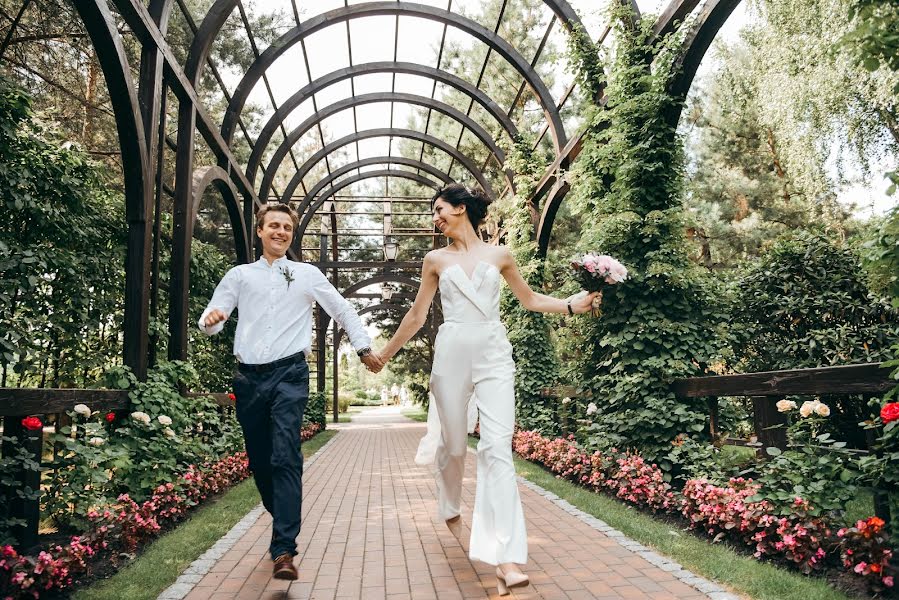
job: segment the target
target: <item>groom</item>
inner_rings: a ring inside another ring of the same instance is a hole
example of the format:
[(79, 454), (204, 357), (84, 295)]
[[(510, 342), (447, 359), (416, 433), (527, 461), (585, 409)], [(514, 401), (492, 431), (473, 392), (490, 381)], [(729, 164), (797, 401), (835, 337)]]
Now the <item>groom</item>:
[(315, 266), (288, 260), (285, 255), (291, 244), (298, 219), (296, 212), (286, 204), (269, 204), (261, 208), (256, 215), (256, 232), (262, 243), (262, 256), (257, 262), (233, 267), (218, 285), (198, 324), (203, 333), (214, 335), (223, 329), (224, 322), (236, 307), (239, 311), (234, 347), (237, 364), (233, 382), (237, 416), (243, 430), (250, 468), (264, 505), (273, 517), (273, 530), (270, 547), (274, 578), (294, 580), (298, 577), (293, 561), (300, 528), (302, 492), (302, 461), (300, 431), (309, 391), (309, 370), (305, 357), (311, 350), (313, 304), (317, 302), (347, 333), (356, 352), (369, 369), (378, 370), (384, 365), (370, 347), (371, 342), (356, 312)]

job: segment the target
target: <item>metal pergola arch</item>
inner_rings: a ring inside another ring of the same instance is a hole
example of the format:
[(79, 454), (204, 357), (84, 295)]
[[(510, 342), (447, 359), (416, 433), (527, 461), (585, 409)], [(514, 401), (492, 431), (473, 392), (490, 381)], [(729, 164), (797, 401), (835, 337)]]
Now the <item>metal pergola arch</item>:
[[(452, 106), (425, 96), (396, 92), (379, 92), (354, 96), (331, 104), (314, 114), (288, 133), (285, 139), (277, 148), (273, 154), (257, 195), (262, 199), (267, 198), (268, 192), (279, 166), (295, 143), (321, 120), (337, 114), (346, 109), (372, 103), (385, 102), (399, 102), (426, 107), (446, 115), (473, 133), (496, 159), (500, 166), (504, 165), (505, 155), (487, 131), (473, 119)], [(248, 169), (248, 176), (252, 182), (255, 173), (256, 164), (249, 164)], [(508, 185), (513, 186), (512, 172), (505, 170), (504, 174)]]
[(459, 162), (488, 194), (495, 198), (492, 186), (474, 162), (469, 159), (457, 149), (443, 140), (415, 130), (398, 128), (378, 128), (380, 129), (363, 130), (343, 137), (328, 144), (309, 158), (297, 171), (285, 188), (281, 198), (281, 202), (287, 202), (291, 200), (296, 189), (307, 174), (328, 155), (334, 153), (342, 147), (358, 141), (379, 137), (404, 138), (421, 142), (426, 145), (438, 148)]
[[(264, 153), (263, 144), (257, 146), (241, 119), (242, 108), (256, 82), (266, 79), (265, 61), (283, 51), (282, 41), (302, 44), (310, 30), (341, 22), (348, 24), (353, 19), (376, 15), (411, 16), (435, 21), (449, 27), (463, 30), (489, 47), (484, 65), (494, 51), (524, 76), (519, 93), (530, 86), (547, 119), (542, 131), (551, 133), (556, 157), (529, 202), (536, 208), (539, 246), (544, 252), (549, 243), (553, 217), (567, 190), (559, 175), (576, 157), (580, 149), (579, 136), (568, 141), (558, 113), (573, 89), (571, 85), (557, 104), (533, 70), (555, 21), (570, 29), (581, 22), (565, 0), (544, 0), (553, 16), (534, 59), (529, 63), (497, 33), (508, 0), (503, 1), (494, 31), (446, 9), (405, 2), (370, 2), (348, 6), (301, 21), (294, 5), (295, 26), (278, 42), (259, 53), (253, 44), (256, 59), (232, 95), (224, 88), (220, 76), (215, 74), (229, 107), (222, 125), (217, 125), (198, 97), (196, 86), (207, 65), (213, 43), (230, 14), (238, 7), (252, 44), (254, 38), (239, 0), (218, 0), (197, 27), (181, 2), (153, 0), (146, 6), (139, 0), (73, 0), (96, 50), (109, 89), (122, 150), (128, 230), (126, 301), (125, 360), (141, 378), (146, 371), (149, 288), (157, 273), (150, 272), (154, 217), (158, 221), (163, 156), (166, 146), (176, 150), (174, 193), (173, 275), (169, 290), (172, 297), (186, 297), (188, 286), (185, 268), (197, 197), (210, 184), (219, 190), (228, 208), (239, 256), (250, 252), (252, 216), (259, 202), (249, 171), (236, 159), (231, 147), (238, 125), (253, 152)], [(290, 201), (299, 186), (307, 194), (303, 177), (324, 159), (329, 181), (317, 189), (318, 198), (309, 198), (306, 226), (325, 203), (333, 224), (340, 213), (334, 204), (349, 179), (337, 180), (355, 170), (347, 167), (335, 177), (327, 158), (344, 146), (375, 137), (357, 129), (338, 144), (324, 139), (319, 118), (313, 126), (318, 127), (322, 148), (303, 163), (303, 175), (295, 174), (281, 197)], [(685, 42), (681, 62), (683, 69), (672, 87), (676, 94), (686, 94), (701, 59), (715, 34), (740, 0), (710, 0), (699, 10), (695, 27)], [(180, 64), (166, 40), (169, 20), (177, 5), (196, 33), (186, 63)], [(136, 89), (119, 30), (107, 3), (113, 4), (141, 45), (140, 78)], [(171, 356), (182, 359), (186, 354), (186, 337), (175, 332), (187, 328), (186, 302), (175, 301), (170, 316)], [(699, 0), (673, 0), (659, 18), (655, 30), (660, 36), (698, 7)], [(485, 109), (507, 133), (515, 103), (500, 120), (495, 101), (480, 92), (480, 80), (466, 89), (456, 88)], [(402, 164), (393, 156), (392, 139), (404, 137), (404, 131), (392, 124), (381, 133), (391, 141), (389, 155), (356, 160), (355, 169), (376, 165), (378, 159), (391, 158), (380, 165)], [(458, 162), (482, 185), (490, 182), (472, 159), (458, 151), (458, 141), (445, 177), (452, 178), (452, 166)], [(166, 138), (166, 91), (172, 91), (178, 105), (177, 143)], [(195, 135), (198, 130), (216, 159), (215, 171), (194, 164)], [(358, 75), (376, 69), (399, 74), (405, 68), (401, 62), (352, 65), (349, 69)], [(278, 106), (269, 91), (277, 118), (270, 117), (266, 132), (269, 140), (276, 129), (285, 130), (283, 118), (290, 111)], [(354, 76), (336, 71), (309, 82), (318, 87), (328, 80), (353, 80)], [(427, 126), (433, 106), (427, 106), (428, 116), (424, 132), (415, 133), (423, 148), (440, 147), (428, 138)], [(435, 88), (443, 49), (442, 41), (436, 67), (409, 66), (424, 76), (424, 70), (433, 69)], [(271, 189), (276, 165), (258, 166)], [(387, 168), (380, 176), (408, 178), (406, 172)], [(332, 251), (339, 246), (336, 224), (330, 235)], [(240, 195), (243, 220), (235, 216), (236, 195)], [(357, 176), (359, 181), (377, 176), (368, 171)], [(281, 159), (290, 154), (295, 165), (300, 166), (290, 147)]]

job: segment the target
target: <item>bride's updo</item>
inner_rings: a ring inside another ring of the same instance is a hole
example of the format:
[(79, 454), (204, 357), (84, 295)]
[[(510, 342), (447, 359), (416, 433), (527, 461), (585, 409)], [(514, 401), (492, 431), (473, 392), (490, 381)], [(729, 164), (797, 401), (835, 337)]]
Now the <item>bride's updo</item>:
[(466, 213), (475, 231), (477, 231), (479, 227), (484, 221), (489, 206), (493, 201), (481, 188), (471, 188), (458, 183), (452, 183), (439, 190), (432, 198), (432, 205), (439, 198), (455, 207), (462, 205), (466, 206)]

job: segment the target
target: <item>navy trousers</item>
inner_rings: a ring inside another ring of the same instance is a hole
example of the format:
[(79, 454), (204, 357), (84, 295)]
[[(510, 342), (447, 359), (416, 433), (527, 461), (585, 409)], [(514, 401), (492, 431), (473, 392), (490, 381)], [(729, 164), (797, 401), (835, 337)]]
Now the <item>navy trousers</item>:
[(273, 532), (269, 550), (273, 559), (287, 553), (296, 555), (296, 539), (300, 532), (302, 503), (302, 477), (303, 463), (300, 433), (309, 392), (309, 367), (301, 354), (264, 365), (247, 365), (239, 364), (234, 376), (237, 418), (243, 430), (250, 468), (264, 505), (273, 518)]

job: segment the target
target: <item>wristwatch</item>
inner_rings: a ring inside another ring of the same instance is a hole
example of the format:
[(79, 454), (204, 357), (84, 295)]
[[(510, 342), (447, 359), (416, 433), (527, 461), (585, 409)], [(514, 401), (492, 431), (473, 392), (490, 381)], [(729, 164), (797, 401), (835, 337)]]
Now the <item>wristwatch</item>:
[(365, 347), (357, 351), (357, 355), (361, 358), (362, 358), (368, 355), (373, 351), (370, 347)]

